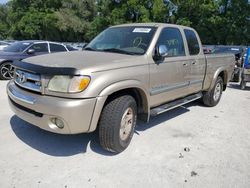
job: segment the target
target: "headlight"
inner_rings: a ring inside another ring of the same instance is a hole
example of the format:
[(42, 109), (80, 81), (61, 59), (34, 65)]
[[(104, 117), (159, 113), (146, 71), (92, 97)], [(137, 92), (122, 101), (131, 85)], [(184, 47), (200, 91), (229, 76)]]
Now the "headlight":
[(61, 76), (57, 75), (59, 76), (53, 76), (48, 85), (48, 90), (56, 92), (73, 93), (81, 92), (87, 88), (90, 82), (90, 77), (86, 76)]

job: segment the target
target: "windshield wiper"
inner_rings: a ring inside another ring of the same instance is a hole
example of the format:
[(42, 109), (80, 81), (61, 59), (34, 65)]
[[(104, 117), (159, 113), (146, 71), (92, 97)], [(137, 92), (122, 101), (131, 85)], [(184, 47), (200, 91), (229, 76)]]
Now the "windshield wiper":
[(98, 51), (95, 49), (90, 47), (86, 47), (85, 49), (84, 47), (84, 50), (93, 51)]
[(120, 49), (114, 48), (110, 48), (106, 49), (103, 49), (99, 51), (111, 52), (124, 54), (133, 55), (139, 55), (139, 53), (125, 51)]

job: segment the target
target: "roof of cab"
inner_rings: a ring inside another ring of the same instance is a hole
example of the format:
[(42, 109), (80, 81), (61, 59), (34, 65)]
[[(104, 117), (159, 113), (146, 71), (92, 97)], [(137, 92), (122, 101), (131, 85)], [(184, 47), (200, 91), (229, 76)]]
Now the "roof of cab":
[(172, 27), (170, 26), (174, 27), (178, 27), (184, 29), (189, 29), (193, 30), (192, 28), (185, 26), (173, 24), (161, 23), (127, 23), (129, 24), (124, 24), (112, 26), (110, 26), (114, 28), (117, 27), (125, 27), (132, 26), (137, 27), (135, 26), (142, 27)]

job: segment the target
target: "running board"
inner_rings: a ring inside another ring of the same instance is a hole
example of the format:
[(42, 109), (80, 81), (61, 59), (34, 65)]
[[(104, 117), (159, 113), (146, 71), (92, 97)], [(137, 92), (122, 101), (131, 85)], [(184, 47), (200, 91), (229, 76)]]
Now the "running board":
[(167, 111), (171, 110), (175, 108), (183, 105), (196, 100), (202, 97), (202, 93), (196, 93), (198, 94), (190, 95), (184, 98), (178, 99), (169, 103), (159, 106), (155, 108), (151, 109), (150, 114), (152, 116), (156, 116)]

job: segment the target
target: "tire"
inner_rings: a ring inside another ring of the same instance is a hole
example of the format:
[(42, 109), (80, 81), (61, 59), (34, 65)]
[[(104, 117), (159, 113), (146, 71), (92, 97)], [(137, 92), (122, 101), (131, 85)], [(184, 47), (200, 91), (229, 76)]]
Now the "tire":
[(13, 67), (11, 62), (5, 62), (1, 64), (0, 67), (0, 79), (3, 80), (9, 80), (13, 78), (14, 72), (14, 67)]
[(240, 86), (241, 90), (244, 90), (246, 86), (246, 82), (242, 80), (241, 79)]
[(116, 153), (119, 153), (125, 150), (128, 146), (133, 136), (137, 118), (137, 107), (135, 99), (132, 96), (127, 95), (121, 96), (109, 102), (104, 108), (101, 115), (99, 123), (99, 136), (100, 144), (105, 150)]
[(205, 92), (203, 96), (203, 103), (207, 106), (211, 107), (216, 106), (219, 102), (221, 98), (223, 89), (223, 81), (221, 77), (218, 77), (214, 86), (212, 89), (212, 90)]

